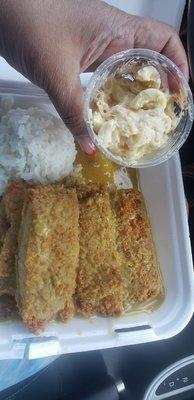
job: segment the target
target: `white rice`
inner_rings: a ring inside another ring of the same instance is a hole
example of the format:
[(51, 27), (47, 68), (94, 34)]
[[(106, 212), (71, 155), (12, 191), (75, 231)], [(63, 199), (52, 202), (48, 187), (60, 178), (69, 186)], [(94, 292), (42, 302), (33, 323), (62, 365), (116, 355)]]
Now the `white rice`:
[(73, 165), (76, 155), (76, 150), (74, 140), (72, 135), (60, 119), (45, 111), (39, 108), (34, 108), (22, 109), (18, 108), (12, 109), (2, 116), (0, 124), (0, 194), (2, 194), (8, 181), (16, 179), (23, 179), (29, 182), (39, 182), (42, 184), (59, 181), (73, 171)]

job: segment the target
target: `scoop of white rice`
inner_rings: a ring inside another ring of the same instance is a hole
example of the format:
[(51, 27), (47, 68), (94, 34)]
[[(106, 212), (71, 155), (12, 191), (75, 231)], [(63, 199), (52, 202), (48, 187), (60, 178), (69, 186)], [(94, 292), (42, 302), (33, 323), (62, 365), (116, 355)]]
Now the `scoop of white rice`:
[(73, 165), (76, 155), (76, 151), (73, 137), (60, 119), (41, 109), (37, 108), (22, 109), (18, 108), (9, 110), (6, 115), (2, 116), (0, 124), (0, 194), (2, 194), (8, 181), (15, 179), (23, 179), (29, 182), (39, 182), (42, 184), (58, 181), (73, 171)]

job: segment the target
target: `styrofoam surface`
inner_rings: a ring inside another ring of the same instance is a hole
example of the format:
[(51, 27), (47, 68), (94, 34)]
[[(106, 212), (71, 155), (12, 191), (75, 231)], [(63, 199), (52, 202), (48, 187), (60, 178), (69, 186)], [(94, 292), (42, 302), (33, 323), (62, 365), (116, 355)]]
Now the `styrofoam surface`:
[[(0, 323), (0, 359), (13, 358), (22, 358), (27, 347), (30, 359), (57, 354), (74, 352), (148, 342), (171, 337), (181, 331), (189, 321), (192, 315), (194, 307), (194, 287), (193, 268), (183, 186), (179, 157), (177, 156), (158, 167), (140, 170), (140, 183), (145, 198), (152, 227), (154, 239), (164, 281), (165, 291), (165, 300), (158, 309), (149, 314), (140, 314), (111, 318), (103, 318), (97, 317), (89, 320), (76, 318), (66, 324), (60, 323), (50, 323), (42, 336), (38, 337), (32, 335), (21, 322), (10, 322)], [(0, 81), (0, 92), (3, 94), (12, 92), (15, 97), (15, 104), (24, 107), (32, 105), (39, 105), (55, 113), (54, 108), (49, 101), (47, 96), (39, 89), (29, 84), (17, 83), (13, 84)], [(82, 77), (82, 83), (86, 85), (88, 78), (88, 73)], [(26, 342), (27, 338), (32, 338), (31, 342)]]

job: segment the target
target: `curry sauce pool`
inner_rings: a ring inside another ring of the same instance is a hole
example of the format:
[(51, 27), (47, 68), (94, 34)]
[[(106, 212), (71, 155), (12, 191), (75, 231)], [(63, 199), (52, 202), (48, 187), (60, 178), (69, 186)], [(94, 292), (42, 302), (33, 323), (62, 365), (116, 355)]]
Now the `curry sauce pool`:
[[(86, 184), (91, 183), (98, 184), (102, 184), (106, 185), (115, 184), (115, 180), (114, 178), (116, 174), (124, 170), (109, 159), (104, 156), (99, 150), (95, 157), (88, 156), (80, 149), (76, 149), (78, 150), (76, 159), (75, 164), (77, 165), (81, 165), (81, 173), (84, 179)], [(132, 168), (124, 169), (129, 177), (131, 181), (134, 188), (138, 188), (138, 175), (136, 170)]]

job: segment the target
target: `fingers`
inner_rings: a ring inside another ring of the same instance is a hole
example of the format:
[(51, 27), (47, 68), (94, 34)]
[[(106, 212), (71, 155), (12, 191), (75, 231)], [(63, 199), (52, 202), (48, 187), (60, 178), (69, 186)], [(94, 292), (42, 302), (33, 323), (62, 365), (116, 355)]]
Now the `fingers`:
[(116, 39), (112, 40), (100, 56), (100, 57), (96, 58), (98, 59), (92, 63), (87, 70), (87, 71), (92, 72), (96, 70), (96, 68), (108, 58), (112, 56), (112, 55), (122, 51), (125, 50), (129, 49), (132, 42), (130, 39), (131, 38), (118, 38), (120, 39)]
[(66, 125), (70, 130), (83, 151), (90, 155), (94, 155), (96, 152), (96, 148), (89, 136), (84, 120), (83, 116), (84, 104), (84, 95), (80, 80), (78, 71), (74, 70), (71, 68), (66, 69), (64, 66), (64, 69), (58, 69), (53, 73), (49, 73), (49, 82), (45, 85), (47, 86), (46, 90), (49, 96), (57, 111)]
[(75, 138), (80, 147), (86, 154), (91, 156), (95, 156), (97, 152), (97, 150), (94, 144), (90, 138), (89, 135), (83, 136), (79, 136), (79, 135), (75, 137)]
[(162, 51), (162, 53), (174, 62), (180, 69), (183, 73), (187, 80), (189, 79), (189, 71), (186, 53), (179, 37), (177, 33), (173, 31), (172, 34), (164, 47)]
[[(173, 31), (173, 32), (169, 39), (163, 48), (161, 52), (175, 63), (180, 69), (183, 73), (187, 80), (189, 79), (189, 71), (187, 57), (183, 46), (179, 37), (177, 33)], [(120, 40), (115, 40), (111, 42), (99, 59), (94, 62), (88, 69), (88, 71), (93, 71), (104, 61), (113, 54), (123, 50), (127, 49), (128, 41), (125, 39), (118, 39)], [(160, 49), (155, 48), (153, 49), (160, 52)], [(147, 48), (150, 48), (149, 45), (146, 45)]]

